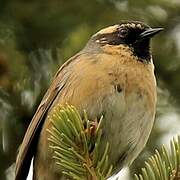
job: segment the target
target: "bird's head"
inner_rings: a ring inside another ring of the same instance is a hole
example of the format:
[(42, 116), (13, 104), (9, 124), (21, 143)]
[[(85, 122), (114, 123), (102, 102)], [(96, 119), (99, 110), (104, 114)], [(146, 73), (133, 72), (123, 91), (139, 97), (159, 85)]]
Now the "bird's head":
[[(141, 61), (146, 61), (146, 62), (150, 61), (151, 57), (150, 46), (150, 39), (155, 35), (164, 29), (162, 28), (152, 28), (149, 26), (143, 23), (135, 21), (129, 21), (127, 22), (123, 22), (117, 25), (111, 26), (103, 29), (98, 32), (94, 35), (92, 37), (90, 41), (96, 44), (101, 48), (102, 46), (105, 49), (104, 47), (113, 48), (111, 49), (116, 48), (117, 51), (118, 47), (118, 46), (125, 47), (134, 55)], [(119, 48), (119, 51), (121, 51), (121, 48)]]

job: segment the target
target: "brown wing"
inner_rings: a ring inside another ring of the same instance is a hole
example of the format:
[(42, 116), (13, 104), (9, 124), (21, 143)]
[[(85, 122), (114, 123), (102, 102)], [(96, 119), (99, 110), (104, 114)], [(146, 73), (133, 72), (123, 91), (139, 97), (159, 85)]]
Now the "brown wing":
[(32, 157), (33, 157), (37, 142), (40, 131), (44, 122), (44, 118), (43, 118), (48, 110), (51, 106), (51, 105), (58, 94), (63, 88), (68, 78), (67, 68), (69, 64), (80, 56), (80, 54), (77, 54), (62, 65), (56, 74), (52, 83), (41, 102), (35, 114), (32, 119), (30, 124), (27, 130), (22, 143), (17, 157), (16, 164), (15, 180), (23, 180), (27, 177)]

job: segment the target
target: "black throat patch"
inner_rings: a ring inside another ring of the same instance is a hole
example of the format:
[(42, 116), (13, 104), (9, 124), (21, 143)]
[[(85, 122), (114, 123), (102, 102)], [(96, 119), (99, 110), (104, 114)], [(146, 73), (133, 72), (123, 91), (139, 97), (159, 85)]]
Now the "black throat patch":
[(131, 48), (131, 45), (130, 47), (132, 50), (134, 55), (138, 57), (139, 60), (145, 62), (143, 61), (150, 62), (151, 58), (150, 43), (150, 39), (145, 39), (144, 41), (138, 42), (133, 44)]

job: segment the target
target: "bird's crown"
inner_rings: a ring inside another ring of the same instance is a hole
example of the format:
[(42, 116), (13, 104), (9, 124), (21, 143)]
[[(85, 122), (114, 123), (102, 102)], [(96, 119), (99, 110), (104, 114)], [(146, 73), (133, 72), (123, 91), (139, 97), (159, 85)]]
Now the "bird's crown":
[(144, 30), (149, 28), (151, 27), (141, 22), (137, 21), (122, 21), (119, 25), (119, 27), (120, 27), (124, 28), (122, 27), (133, 29), (139, 29)]
[(120, 29), (123, 28), (131, 29), (135, 29), (144, 30), (149, 28), (151, 27), (141, 22), (137, 21), (122, 21), (120, 24), (114, 25), (104, 28), (96, 33), (94, 36), (105, 34), (109, 34), (114, 33)]

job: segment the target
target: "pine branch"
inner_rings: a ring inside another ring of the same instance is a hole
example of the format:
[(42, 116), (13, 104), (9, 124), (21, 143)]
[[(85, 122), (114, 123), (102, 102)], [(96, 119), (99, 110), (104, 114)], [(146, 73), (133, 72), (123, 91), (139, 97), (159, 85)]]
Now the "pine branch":
[(47, 130), (50, 135), (49, 141), (50, 143), (50, 147), (54, 153), (53, 157), (57, 166), (63, 174), (72, 179), (78, 180), (83, 179), (92, 180), (103, 180), (110, 176), (113, 168), (108, 161), (109, 143), (107, 142), (103, 155), (99, 155), (100, 149), (99, 144), (101, 140), (102, 131), (101, 127), (102, 121), (102, 116), (98, 122), (98, 120), (94, 121), (90, 121), (87, 116), (86, 112), (84, 112), (83, 119), (75, 107), (67, 105), (63, 107), (59, 105), (54, 109), (52, 113), (49, 117), (52, 124), (52, 128)]
[(180, 180), (180, 136), (176, 137), (178, 138), (173, 138), (170, 143), (170, 151), (168, 151), (163, 145), (162, 148), (160, 151), (156, 150), (154, 155), (145, 163), (145, 168), (142, 168), (142, 173), (138, 175), (135, 174), (135, 180)]

